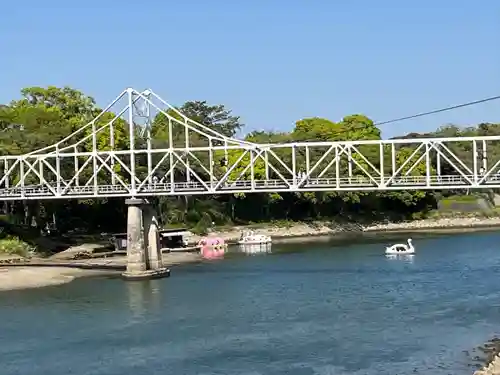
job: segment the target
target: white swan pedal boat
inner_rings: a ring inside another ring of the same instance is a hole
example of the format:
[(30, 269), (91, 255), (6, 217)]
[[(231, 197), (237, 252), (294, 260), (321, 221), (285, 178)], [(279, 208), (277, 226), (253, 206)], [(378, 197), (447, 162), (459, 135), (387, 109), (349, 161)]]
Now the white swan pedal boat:
[(395, 244), (391, 246), (386, 248), (385, 253), (385, 254), (390, 255), (411, 255), (415, 253), (415, 249), (412, 244), (412, 240), (411, 238), (407, 240), (407, 244)]
[(252, 231), (247, 233), (242, 233), (242, 234), (239, 241), (238, 240), (238, 244), (243, 245), (249, 245), (266, 244), (270, 244), (272, 241), (271, 237), (266, 235), (256, 234)]

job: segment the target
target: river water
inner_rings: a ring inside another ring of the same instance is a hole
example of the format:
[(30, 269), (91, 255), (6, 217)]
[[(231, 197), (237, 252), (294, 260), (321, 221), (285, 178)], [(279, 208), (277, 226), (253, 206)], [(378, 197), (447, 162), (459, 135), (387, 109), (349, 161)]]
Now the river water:
[(169, 279), (141, 282), (124, 282), (120, 279), (104, 278), (79, 279), (67, 285), (0, 294), (0, 362), (2, 375), (62, 375), (237, 374), (342, 375), (471, 374), (470, 359), (464, 352), (482, 343), (500, 330), (500, 232), (413, 237), (417, 253), (413, 258), (390, 259), (383, 255), (384, 246), (394, 241), (381, 236), (340, 243), (316, 242), (288, 245), (273, 244), (272, 253), (249, 256), (234, 254), (224, 260), (176, 267)]

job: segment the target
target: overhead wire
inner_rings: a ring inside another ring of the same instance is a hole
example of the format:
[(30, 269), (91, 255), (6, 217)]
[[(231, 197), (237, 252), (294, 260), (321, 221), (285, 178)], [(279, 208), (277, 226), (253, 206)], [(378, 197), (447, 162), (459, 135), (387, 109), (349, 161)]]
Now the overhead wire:
[(500, 95), (487, 98), (461, 104), (447, 107), (439, 109), (426, 112), (419, 113), (414, 115), (403, 117), (375, 123), (374, 125), (378, 126), (411, 119), (425, 116), (429, 115), (448, 111), (456, 109), (474, 105), (483, 103), (500, 99)]

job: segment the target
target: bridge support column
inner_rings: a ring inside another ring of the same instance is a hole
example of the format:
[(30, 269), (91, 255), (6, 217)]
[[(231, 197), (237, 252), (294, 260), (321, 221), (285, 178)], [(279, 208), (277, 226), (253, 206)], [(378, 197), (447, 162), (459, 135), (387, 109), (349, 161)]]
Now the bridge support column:
[(158, 222), (155, 211), (152, 206), (148, 205), (144, 209), (143, 213), (144, 221), (145, 234), (147, 242), (145, 247), (147, 256), (147, 265), (152, 269), (159, 269), (163, 267), (162, 254), (159, 235)]
[(125, 279), (136, 280), (165, 277), (169, 275), (170, 271), (167, 268), (163, 267), (161, 251), (159, 244), (159, 236), (156, 216), (152, 207), (146, 200), (140, 199), (127, 199), (126, 203), (128, 207), (127, 226), (127, 269), (122, 275)]

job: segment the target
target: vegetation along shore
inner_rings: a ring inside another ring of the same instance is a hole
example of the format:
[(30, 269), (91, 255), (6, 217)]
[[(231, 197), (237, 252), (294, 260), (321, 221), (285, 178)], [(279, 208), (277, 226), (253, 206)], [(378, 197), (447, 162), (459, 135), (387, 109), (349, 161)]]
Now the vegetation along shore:
[[(197, 233), (203, 233), (214, 223), (218, 226), (277, 221), (327, 221), (368, 224), (386, 221), (396, 222), (404, 220), (425, 219), (437, 209), (440, 201), (463, 195), (464, 191), (407, 191), (311, 192), (287, 193), (222, 194), (215, 196), (156, 197), (152, 200), (164, 226), (187, 226)], [(92, 97), (69, 87), (30, 87), (22, 90), (20, 96), (0, 107), (0, 154), (5, 155), (23, 154), (59, 141), (84, 125), (101, 111)], [(243, 136), (244, 122), (223, 105), (212, 105), (200, 99), (181, 104), (178, 109), (187, 116), (221, 133), (259, 143), (278, 143), (300, 141), (381, 140), (381, 131), (370, 118), (361, 114), (346, 115), (339, 123), (318, 116), (298, 120), (289, 132), (252, 131)], [(76, 229), (90, 233), (124, 231), (126, 218), (125, 205), (122, 199), (81, 199), (7, 202), (2, 205), (9, 222), (43, 228), (50, 227), (52, 232), (66, 233)], [(402, 135), (398, 138), (500, 135), (500, 124), (487, 123), (463, 128), (453, 125), (446, 125), (431, 133)], [(155, 141), (154, 147), (164, 148), (168, 146), (168, 122), (161, 112), (153, 120), (152, 131)], [(121, 118), (114, 123), (115, 135), (115, 148), (127, 148), (127, 122)], [(465, 162), (472, 165), (471, 154), (466, 146), (459, 142), (449, 147)], [(411, 145), (397, 148), (397, 160), (406, 160), (414, 151)], [(111, 147), (109, 133), (101, 132), (96, 143), (103, 149)], [(422, 160), (415, 169), (404, 171), (414, 175), (425, 175), (425, 164)], [(500, 147), (489, 150), (488, 160), (500, 160)], [(441, 174), (455, 174), (451, 167), (441, 163)], [(380, 166), (380, 159), (375, 156), (368, 161), (375, 166)], [(110, 113), (98, 119), (103, 122), (109, 121), (115, 114)], [(221, 158), (215, 163), (214, 168), (224, 168)], [(237, 155), (230, 154), (228, 162), (232, 163)], [(352, 173), (362, 176), (362, 170), (354, 169)], [(312, 164), (320, 155), (310, 155)], [(233, 173), (240, 175), (244, 164)], [(139, 166), (136, 173), (144, 173), (144, 168)], [(436, 160), (431, 160), (431, 167), (436, 169)], [(160, 166), (157, 174), (167, 173)], [(370, 146), (366, 146), (366, 155), (370, 156)], [(255, 168), (257, 177), (264, 171)], [(491, 195), (494, 191), (481, 191)], [(143, 140), (139, 134), (136, 142)], [(196, 169), (203, 176), (203, 169)], [(342, 169), (347, 169), (348, 165), (341, 165)], [(414, 157), (418, 159), (421, 155), (417, 153)], [(287, 155), (279, 155), (286, 160)]]
[[(252, 230), (271, 236), (277, 241), (336, 236), (353, 233), (408, 232), (446, 232), (480, 230), (500, 227), (499, 192), (491, 189), (478, 191), (447, 190), (443, 191), (427, 191), (319, 192), (233, 194), (210, 196), (151, 197), (163, 228), (187, 227), (192, 233), (191, 243), (210, 232), (235, 242), (242, 230)], [(83, 199), (77, 200), (12, 201), (0, 203), (0, 291), (31, 288), (64, 284), (82, 276), (117, 275), (125, 265), (125, 256), (77, 260), (71, 258), (83, 249), (90, 252), (110, 245), (109, 236), (102, 233), (124, 233), (126, 226), (126, 207), (122, 199)], [(20, 155), (58, 142), (90, 121), (101, 110), (92, 97), (70, 87), (27, 87), (9, 103), (0, 104), (0, 154), (5, 155)], [(223, 105), (193, 99), (177, 108), (188, 117), (227, 136), (243, 138), (256, 143), (279, 143), (299, 141), (381, 140), (381, 132), (370, 118), (362, 114), (349, 114), (337, 123), (326, 118), (312, 117), (298, 120), (290, 131), (252, 131), (243, 136), (244, 122)], [(500, 135), (500, 124), (482, 123), (474, 126), (445, 125), (433, 132), (423, 134), (411, 133), (396, 138), (411, 138)], [(487, 366), (477, 371), (477, 375), (499, 375), (498, 340), (492, 340), (485, 348)], [(154, 119), (152, 131), (155, 141), (154, 147), (168, 148), (168, 122), (163, 114), (158, 114)], [(197, 253), (165, 254), (164, 262), (168, 266), (200, 261)], [(126, 148), (128, 139), (126, 119), (115, 121), (115, 148)], [(470, 167), (473, 163), (471, 153), (466, 144), (458, 142), (449, 148)], [(403, 145), (396, 150), (396, 160), (401, 164), (415, 152), (413, 145)], [(370, 146), (362, 147), (367, 159), (357, 161), (362, 167), (366, 161), (376, 167), (381, 165), (376, 153), (370, 158)], [(96, 140), (101, 149), (110, 149), (110, 133), (101, 132)], [(401, 171), (412, 175), (425, 175), (426, 166), (423, 159), (414, 169)], [(490, 160), (500, 160), (500, 145), (488, 150)], [(17, 259), (39, 265), (37, 267), (5, 265)], [(443, 164), (440, 173), (449, 175), (457, 172)], [(217, 156), (214, 168), (224, 168), (224, 162)], [(99, 121), (109, 121), (116, 114), (106, 113)], [(256, 164), (254, 172), (258, 179), (264, 172)], [(232, 172), (238, 176), (246, 166), (242, 164)], [(230, 153), (228, 163), (234, 162), (239, 155)], [(362, 175), (362, 168), (354, 168), (353, 175)], [(311, 162), (317, 161), (321, 155), (311, 154)], [(144, 174), (146, 169), (138, 165), (137, 174)], [(436, 160), (430, 160), (431, 169), (437, 169)], [(137, 142), (146, 141), (136, 133)], [(205, 173), (194, 165), (196, 173)], [(51, 262), (51, 267), (43, 266), (43, 262)], [(157, 174), (168, 172), (160, 167)], [(417, 152), (414, 156), (416, 162), (421, 155)], [(341, 164), (340, 168), (346, 171), (347, 165)], [(111, 183), (102, 175), (103, 183)], [(290, 156), (280, 155), (285, 161)]]
[[(498, 198), (495, 190), (469, 191), (407, 191), (318, 192), (231, 194), (210, 196), (156, 197), (151, 199), (163, 227), (188, 227), (193, 233), (192, 242), (209, 232), (215, 232), (229, 240), (235, 240), (243, 229), (254, 229), (278, 239), (287, 239), (352, 232), (436, 230), (444, 231), (487, 227), (500, 225), (497, 208)], [(7, 257), (14, 255), (23, 257), (46, 258), (70, 247), (90, 241), (89, 237), (99, 237), (101, 233), (124, 233), (126, 226), (126, 208), (123, 199), (82, 199), (78, 200), (11, 201), (0, 204), (0, 254)], [(27, 87), (9, 103), (0, 106), (0, 154), (5, 155), (19, 155), (58, 142), (90, 121), (102, 110), (91, 96), (69, 87), (50, 87)], [(221, 104), (210, 104), (203, 100), (193, 100), (178, 106), (180, 111), (194, 120), (227, 136), (242, 138), (257, 143), (279, 143), (299, 141), (381, 140), (381, 132), (371, 119), (362, 114), (351, 114), (336, 122), (325, 118), (313, 117), (298, 120), (290, 131), (252, 131), (245, 133), (243, 120)], [(482, 123), (474, 126), (445, 125), (433, 132), (422, 134), (407, 134), (395, 138), (410, 138), (500, 135), (500, 124)], [(154, 118), (152, 129), (156, 147), (164, 148), (168, 146), (169, 132), (167, 117), (160, 113)], [(114, 149), (126, 149), (128, 142), (128, 124), (124, 118), (114, 121)], [(459, 142), (449, 147), (467, 164), (472, 165), (471, 154), (465, 145)], [(413, 145), (403, 145), (396, 150), (396, 160), (402, 162), (410, 157), (414, 150)], [(100, 149), (111, 148), (110, 133), (100, 132), (97, 141)], [(370, 157), (370, 146), (363, 146), (367, 161), (376, 167), (381, 165), (378, 156)], [(414, 169), (402, 171), (414, 175), (424, 175), (426, 166), (423, 160)], [(58, 281), (89, 274), (83, 271), (65, 271), (64, 277), (56, 277)], [(489, 160), (500, 160), (500, 147), (489, 150)], [(105, 113), (98, 121), (104, 123), (113, 118), (115, 113)], [(446, 165), (441, 165), (442, 174), (455, 174), (454, 170)], [(221, 158), (217, 155), (214, 168), (225, 168)], [(264, 172), (256, 164), (254, 173), (258, 179)], [(230, 153), (228, 163), (235, 161), (239, 155)], [(241, 166), (233, 171), (238, 176), (244, 168), (244, 159)], [(353, 168), (354, 176), (363, 174), (362, 168)], [(144, 174), (144, 166), (137, 166), (137, 174)], [(15, 273), (3, 271), (1, 277), (5, 278)], [(137, 143), (145, 141), (140, 134), (136, 134)], [(430, 160), (431, 168), (437, 169), (436, 160)], [(194, 165), (195, 172), (203, 175), (203, 170)], [(310, 154), (311, 163), (321, 156)], [(160, 175), (167, 172), (160, 167), (156, 172)], [(363, 166), (366, 161), (358, 159), (357, 163)], [(47, 275), (60, 272), (53, 268)], [(340, 168), (347, 171), (347, 165), (341, 164)], [(110, 183), (103, 174), (103, 183)], [(175, 113), (169, 109), (168, 113), (175, 117)], [(421, 154), (415, 153), (416, 162)], [(280, 155), (285, 161), (288, 155)]]

